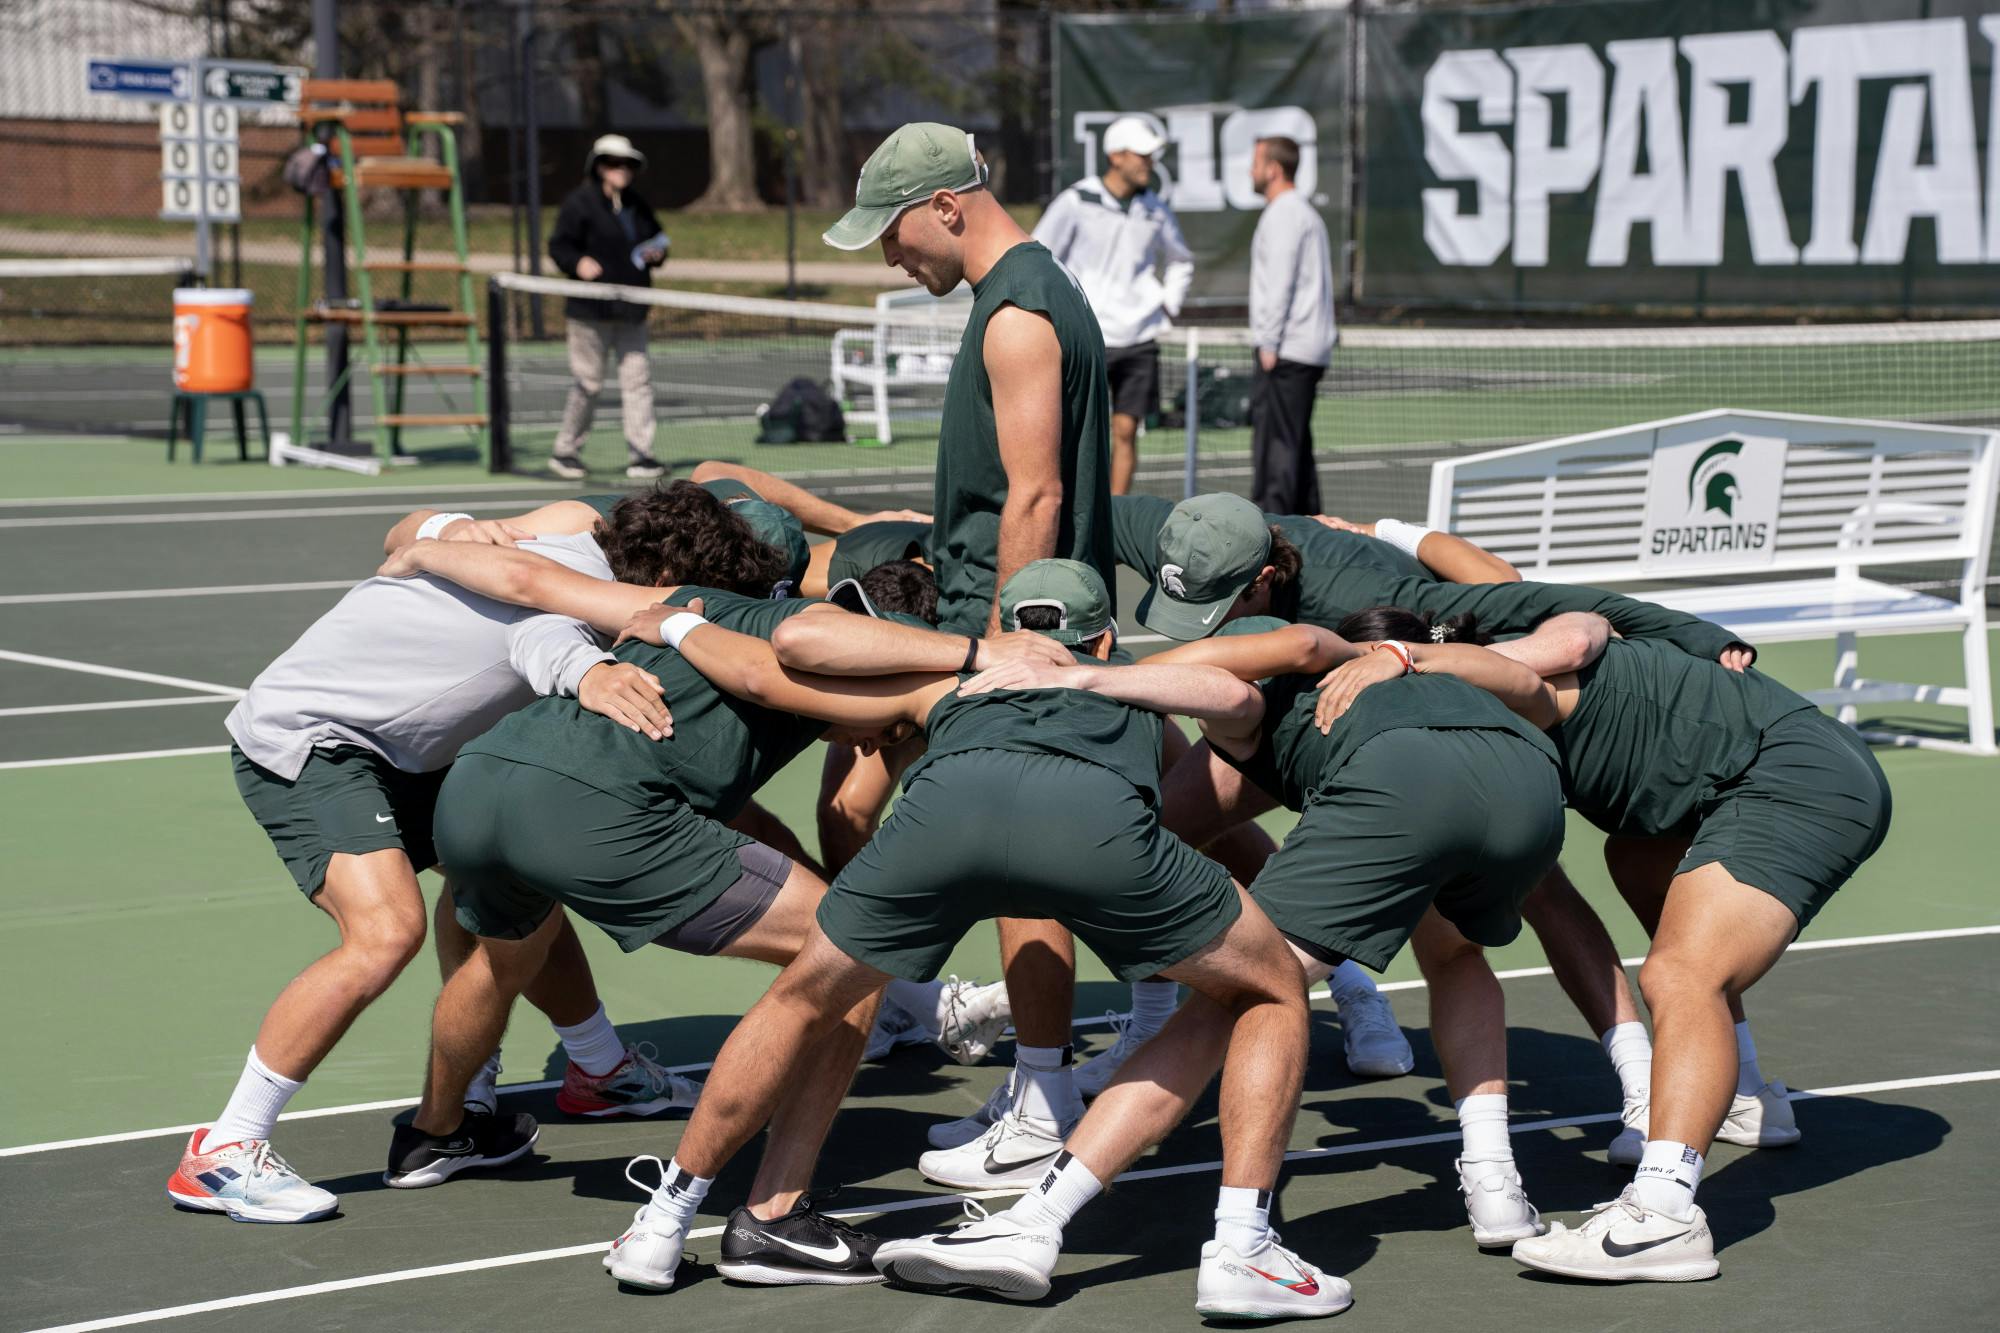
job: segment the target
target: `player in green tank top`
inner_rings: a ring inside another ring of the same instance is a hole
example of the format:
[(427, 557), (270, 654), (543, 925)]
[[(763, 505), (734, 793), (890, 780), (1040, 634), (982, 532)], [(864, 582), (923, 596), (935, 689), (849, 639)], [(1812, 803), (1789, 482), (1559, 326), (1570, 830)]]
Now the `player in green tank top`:
[[(1699, 1279), (1720, 1272), (1704, 1212), (1694, 1201), (1705, 1154), (1717, 1136), (1767, 1147), (1798, 1141), (1783, 1085), (1764, 1082), (1746, 1040), (1741, 998), (1887, 834), (1891, 808), (1890, 788), (1866, 746), (1852, 731), (1757, 672), (1734, 672), (1654, 642), (1603, 641), (1601, 655), (1545, 681), (1534, 707), (1551, 716), (1572, 808), (1616, 836), (1606, 860), (1650, 863), (1656, 872), (1650, 885), (1623, 873), (1617, 881), (1654, 941), (1639, 976), (1657, 1031), (1645, 1139), (1632, 1186), (1581, 1224), (1516, 1246), (1515, 1257), (1526, 1265), (1567, 1276), (1609, 1281)], [(1365, 661), (1343, 666), (1329, 678), (1328, 697), (1352, 698), (1387, 668)], [(1459, 674), (1470, 651), (1416, 643), (1409, 649), (1418, 669)], [(1384, 634), (1422, 638), (1426, 619), (1385, 607), (1378, 620)], [(1488, 653), (1532, 661), (1541, 647), (1532, 635)]]
[[(657, 609), (635, 627), (668, 642), (719, 685), (749, 702), (877, 731), (875, 741), (894, 742), (922, 729), (931, 744), (884, 830), (835, 882), (806, 951), (730, 1036), (710, 1078), (732, 1094), (696, 1107), (667, 1176), (699, 1192), (763, 1125), (782, 1089), (831, 1023), (894, 977), (929, 977), (972, 923), (1007, 911), (1060, 918), (1129, 976), (1163, 973), (1199, 992), (1077, 1126), (1063, 1126), (1036, 1091), (991, 1137), (986, 1156), (1005, 1159), (1032, 1193), (1012, 1210), (968, 1225), (951, 1237), (884, 1243), (875, 1264), (905, 1286), (1045, 1294), (1068, 1218), (1189, 1108), (1221, 1063), (1224, 1089), (1224, 1203), (1235, 1248), (1209, 1246), (1198, 1285), (1205, 1312), (1246, 1313), (1213, 1292), (1225, 1264), (1251, 1261), (1294, 1281), (1273, 1291), (1289, 1315), (1333, 1314), (1349, 1303), (1346, 1286), (1278, 1245), (1257, 1199), (1275, 1185), (1300, 1086), (1305, 1034), (1303, 987), (1279, 935), (1223, 871), (1159, 828), (1157, 813), (1159, 710), (1220, 717), (1249, 705), (1250, 691), (1224, 673), (1198, 668), (1117, 667), (1132, 696), (1119, 701), (1077, 691), (987, 692), (984, 675), (965, 679), (992, 643), (898, 626), (815, 614), (793, 617), (803, 635), (854, 630), (850, 670), (897, 674), (815, 678), (786, 664), (789, 630), (768, 643)], [(1103, 580), (1076, 561), (1035, 561), (1002, 591), (1006, 624), (1047, 624), (1048, 657), (1092, 670), (1111, 654), (1115, 632)], [(693, 1208), (664, 1188), (622, 1239), (670, 1274)]]

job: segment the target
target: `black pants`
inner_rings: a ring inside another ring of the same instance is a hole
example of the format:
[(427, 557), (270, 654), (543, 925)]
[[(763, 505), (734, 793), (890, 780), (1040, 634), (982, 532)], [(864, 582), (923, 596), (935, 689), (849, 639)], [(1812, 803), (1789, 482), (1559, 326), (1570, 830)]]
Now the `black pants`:
[(1257, 368), (1251, 398), (1253, 472), (1252, 499), (1265, 512), (1283, 514), (1310, 514), (1320, 512), (1321, 502), (1317, 471), (1313, 456), (1311, 420), (1317, 386), (1324, 374), (1324, 367), (1280, 359), (1270, 371)]

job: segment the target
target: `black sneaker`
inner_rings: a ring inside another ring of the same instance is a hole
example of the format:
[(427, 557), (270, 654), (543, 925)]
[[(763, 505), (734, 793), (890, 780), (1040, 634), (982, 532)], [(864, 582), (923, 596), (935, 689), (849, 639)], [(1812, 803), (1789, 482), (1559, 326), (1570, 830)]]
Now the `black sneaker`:
[(384, 1183), (394, 1188), (423, 1188), (437, 1185), (461, 1171), (509, 1165), (527, 1154), (538, 1140), (539, 1126), (533, 1117), (524, 1113), (501, 1115), (467, 1111), (458, 1129), (447, 1136), (432, 1136), (408, 1124), (395, 1126)]
[(852, 1285), (885, 1281), (872, 1262), (879, 1240), (819, 1212), (817, 1205), (833, 1196), (833, 1189), (806, 1195), (786, 1215), (768, 1222), (757, 1219), (747, 1208), (739, 1207), (730, 1216), (723, 1236), (718, 1271), (729, 1280), (760, 1285)]
[(569, 480), (582, 480), (588, 477), (588, 471), (577, 457), (555, 454), (550, 457), (547, 463), (548, 470), (556, 476)]
[(666, 476), (667, 470), (663, 464), (651, 457), (639, 457), (635, 456), (625, 470), (625, 475), (628, 479), (639, 480), (657, 480)]

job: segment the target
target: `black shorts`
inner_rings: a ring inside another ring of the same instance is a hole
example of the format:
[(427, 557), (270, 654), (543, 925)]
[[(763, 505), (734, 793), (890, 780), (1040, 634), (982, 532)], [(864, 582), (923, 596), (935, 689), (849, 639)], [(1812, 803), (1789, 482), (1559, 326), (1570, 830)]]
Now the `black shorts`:
[(1157, 342), (1149, 342), (1131, 347), (1106, 350), (1105, 363), (1114, 414), (1131, 417), (1143, 422), (1156, 419), (1159, 411), (1160, 357)]

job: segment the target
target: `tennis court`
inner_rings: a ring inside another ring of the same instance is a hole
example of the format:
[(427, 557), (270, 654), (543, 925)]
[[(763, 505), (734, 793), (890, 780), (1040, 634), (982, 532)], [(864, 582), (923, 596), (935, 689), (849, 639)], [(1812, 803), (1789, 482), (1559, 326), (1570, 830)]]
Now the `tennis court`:
[[(111, 1327), (181, 1317), (187, 1327), (444, 1327), (663, 1320), (703, 1329), (808, 1321), (825, 1328), (1191, 1327), (1192, 1266), (1214, 1196), (1213, 1100), (1072, 1228), (1053, 1296), (1034, 1307), (881, 1290), (732, 1289), (702, 1263), (667, 1297), (620, 1293), (595, 1258), (641, 1200), (621, 1174), (633, 1154), (672, 1152), (679, 1121), (566, 1122), (551, 1104), (561, 1051), (536, 1014), (519, 1015), (503, 1049), (510, 1105), (544, 1120), (537, 1156), (509, 1171), (410, 1194), (380, 1186), (391, 1118), (415, 1092), (435, 975), (422, 959), (357, 1025), (298, 1097), (278, 1142), (300, 1170), (343, 1196), (343, 1214), (312, 1227), (249, 1227), (171, 1210), (161, 1190), (188, 1129), (227, 1089), (262, 1004), (331, 934), (305, 907), (233, 790), (219, 722), (235, 691), (377, 561), (382, 533), (404, 509), (430, 503), (494, 515), (571, 490), (452, 466), (360, 481), (224, 463), (165, 471), (147, 446), (0, 444), (16, 478), (55, 493), (0, 502), (0, 844), (12, 888), (0, 917), (0, 957), (14, 1020), (0, 1034), (0, 1245), (15, 1257), (0, 1280), (4, 1328)], [(1942, 753), (1879, 751), (1899, 807), (1891, 839), (1751, 999), (1765, 1068), (1800, 1092), (1798, 1149), (1758, 1152), (1717, 1145), (1702, 1190), (1726, 1268), (1722, 1281), (1691, 1287), (1590, 1287), (1540, 1279), (1469, 1244), (1452, 1168), (1456, 1131), (1424, 1030), (1424, 998), (1405, 959), (1389, 975), (1419, 1063), (1405, 1079), (1362, 1083), (1344, 1071), (1337, 1026), (1322, 1014), (1280, 1207), (1287, 1243), (1356, 1283), (1357, 1303), (1342, 1325), (1415, 1330), (1473, 1309), (1498, 1327), (1591, 1328), (1640, 1323), (1784, 1329), (1875, 1326), (1921, 1308), (1935, 1328), (1981, 1324), (1996, 1297), (1985, 1202), (2000, 1156), (1986, 1130), (2000, 1104), (1993, 865), (2000, 860), (1990, 764)], [(1526, 937), (1494, 957), (1507, 976), (1517, 1152), (1533, 1198), (1547, 1215), (1574, 1215), (1623, 1183), (1602, 1160), (1619, 1093), (1609, 1065)], [(862, 1070), (824, 1159), (821, 1179), (889, 1235), (948, 1222), (958, 1202), (913, 1169), (927, 1123), (971, 1111), (1005, 1073), (1006, 1047), (984, 1066), (962, 1070), (923, 1047)], [(628, 1038), (654, 1042), (667, 1064), (700, 1069), (770, 974), (753, 965), (618, 951), (588, 940), (607, 1007)], [(1576, 824), (1566, 863), (1629, 957), (1644, 943), (1603, 876), (1594, 832)], [(1955, 681), (1949, 639), (1872, 642), (1918, 679)], [(1101, 1013), (1126, 993), (1086, 960), (1078, 1000), (1080, 1043), (1109, 1041)], [(767, 802), (809, 837), (815, 755), (767, 789)], [(1789, 684), (1822, 684), (1831, 649), (1808, 643), (1770, 648), (1762, 664)], [(973, 936), (951, 961), (960, 975), (995, 976), (992, 937)], [(855, 504), (908, 502), (893, 477), (847, 484)], [(748, 1153), (710, 1196), (726, 1209), (748, 1184)], [(712, 1263), (719, 1215), (706, 1214), (690, 1251)]]

